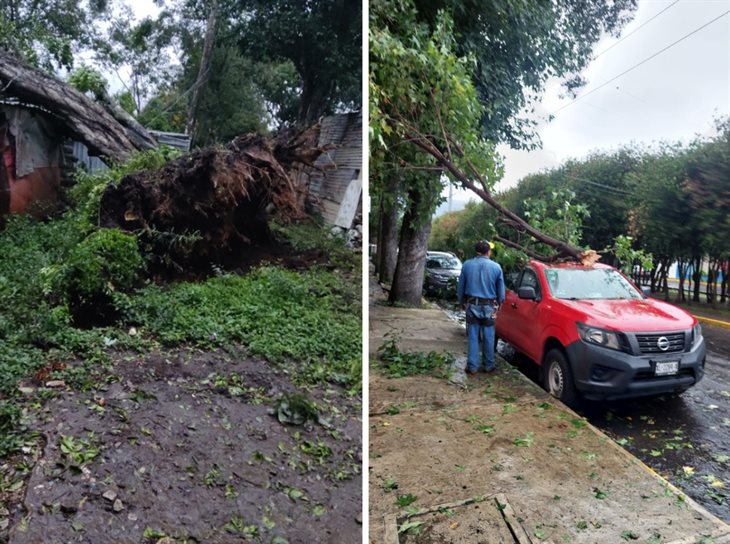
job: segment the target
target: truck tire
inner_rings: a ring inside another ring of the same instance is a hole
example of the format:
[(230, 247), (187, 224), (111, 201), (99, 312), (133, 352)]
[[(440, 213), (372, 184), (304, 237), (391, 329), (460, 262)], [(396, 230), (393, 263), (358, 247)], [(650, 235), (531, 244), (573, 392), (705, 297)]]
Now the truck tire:
[(573, 406), (577, 398), (571, 369), (564, 353), (558, 349), (551, 349), (545, 356), (543, 364), (543, 385), (545, 390), (568, 406)]

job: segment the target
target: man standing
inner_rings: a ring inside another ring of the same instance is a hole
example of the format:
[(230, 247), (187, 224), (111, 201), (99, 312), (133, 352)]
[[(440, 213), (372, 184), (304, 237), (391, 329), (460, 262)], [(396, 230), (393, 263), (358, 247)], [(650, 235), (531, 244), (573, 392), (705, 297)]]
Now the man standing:
[(483, 343), (482, 350), (484, 367), (486, 372), (491, 372), (495, 370), (495, 330), (494, 326), (497, 312), (505, 298), (504, 276), (500, 265), (490, 259), (490, 254), (493, 244), (481, 239), (475, 246), (477, 256), (466, 261), (463, 266), (458, 282), (457, 291), (459, 303), (465, 305), (468, 340), (467, 374), (476, 373), (480, 366), (480, 350), (479, 339), (481, 334)]

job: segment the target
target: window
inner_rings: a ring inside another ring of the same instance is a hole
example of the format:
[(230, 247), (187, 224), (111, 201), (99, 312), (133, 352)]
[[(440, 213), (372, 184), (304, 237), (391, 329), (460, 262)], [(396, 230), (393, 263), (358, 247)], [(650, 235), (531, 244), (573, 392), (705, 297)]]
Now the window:
[(529, 269), (524, 269), (520, 282), (520, 287), (533, 287), (537, 296), (540, 294), (540, 288), (538, 279), (536, 274), (533, 270)]
[(522, 270), (516, 270), (512, 271), (505, 275), (505, 288), (512, 291), (516, 291), (517, 287), (516, 284), (520, 274)]

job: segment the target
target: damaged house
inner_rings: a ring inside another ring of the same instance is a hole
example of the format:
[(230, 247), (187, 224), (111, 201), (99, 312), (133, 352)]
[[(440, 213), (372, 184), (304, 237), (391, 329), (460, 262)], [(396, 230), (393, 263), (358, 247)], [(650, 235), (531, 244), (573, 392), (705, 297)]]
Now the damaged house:
[(60, 127), (48, 116), (36, 108), (5, 103), (0, 103), (0, 148), (2, 159), (0, 166), (0, 216), (12, 213), (41, 213), (56, 202), (61, 179), (62, 137)]
[[(227, 145), (195, 150), (155, 171), (128, 175), (116, 187), (108, 187), (102, 199), (100, 216), (103, 226), (168, 233), (171, 237), (196, 233), (220, 254), (267, 239), (269, 215), (277, 215), (287, 220), (304, 218), (313, 210), (358, 244), (362, 220), (362, 114), (358, 112), (329, 116), (305, 131), (285, 130), (270, 138), (253, 134), (238, 137)], [(96, 102), (57, 79), (0, 52), (0, 128), (3, 162), (0, 172), (0, 216), (9, 213), (42, 212), (58, 198), (59, 191), (79, 161), (92, 171), (102, 161), (123, 162), (135, 151), (156, 148), (161, 142), (187, 148), (190, 141), (183, 135), (150, 132), (114, 104)]]
[[(58, 200), (60, 187), (72, 183), (72, 173), (79, 165), (89, 172), (108, 168), (100, 157), (90, 154), (87, 145), (73, 138), (61, 119), (39, 107), (22, 103), (13, 99), (0, 99), (0, 147), (3, 161), (0, 170), (0, 215), (28, 213), (41, 216), (52, 209)], [(157, 142), (187, 151), (190, 144), (189, 137), (182, 134), (148, 131)]]

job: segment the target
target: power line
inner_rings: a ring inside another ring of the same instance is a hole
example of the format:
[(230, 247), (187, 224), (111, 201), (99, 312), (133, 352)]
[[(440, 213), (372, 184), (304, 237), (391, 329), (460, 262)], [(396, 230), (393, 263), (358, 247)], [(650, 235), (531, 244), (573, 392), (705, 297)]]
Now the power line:
[(663, 13), (668, 10), (679, 2), (681, 0), (675, 0), (674, 2), (662, 10), (646, 21), (638, 27), (629, 33), (623, 36), (617, 41), (613, 44), (592, 58), (595, 60), (620, 43), (632, 35)]
[(578, 97), (554, 111), (550, 114), (551, 116), (574, 104), (581, 99), (597, 91), (649, 61), (703, 29), (728, 14), (730, 10), (728, 10), (716, 17), (667, 46), (612, 78), (597, 87)]

